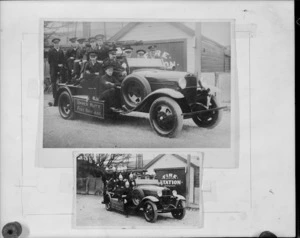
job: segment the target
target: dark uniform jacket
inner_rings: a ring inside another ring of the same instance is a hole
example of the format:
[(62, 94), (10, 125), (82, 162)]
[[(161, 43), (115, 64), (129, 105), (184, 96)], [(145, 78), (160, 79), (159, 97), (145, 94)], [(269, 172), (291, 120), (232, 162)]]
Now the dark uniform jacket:
[(70, 59), (68, 58), (73, 57), (75, 59), (76, 58), (76, 54), (79, 49), (80, 48), (73, 49), (75, 48), (71, 48), (67, 50), (66, 53), (66, 59)]
[(92, 74), (99, 73), (100, 77), (103, 73), (103, 70), (102, 65), (98, 62), (96, 61), (94, 65), (91, 61), (88, 61), (85, 66), (84, 72), (88, 71)]
[(64, 64), (65, 62), (64, 54), (62, 50), (61, 49), (57, 50), (55, 48), (51, 48), (48, 53), (48, 63), (49, 61), (50, 68), (54, 68), (56, 69), (58, 68), (58, 64)]
[(105, 91), (109, 89), (113, 88), (115, 87), (109, 84), (105, 84), (108, 82), (116, 84), (117, 82), (116, 78), (114, 76), (110, 76), (106, 74), (102, 76), (99, 82), (98, 91), (99, 95), (103, 93)]
[(96, 51), (98, 60), (99, 60), (103, 61), (109, 57), (108, 54), (109, 47), (108, 47), (104, 45), (102, 45), (99, 49), (98, 47)]
[(125, 71), (125, 70), (120, 63), (116, 60), (112, 60), (108, 58), (109, 59), (106, 59), (103, 63), (104, 66), (108, 65), (112, 65), (114, 70), (113, 75), (114, 76), (117, 78), (119, 78), (120, 77), (122, 72)]

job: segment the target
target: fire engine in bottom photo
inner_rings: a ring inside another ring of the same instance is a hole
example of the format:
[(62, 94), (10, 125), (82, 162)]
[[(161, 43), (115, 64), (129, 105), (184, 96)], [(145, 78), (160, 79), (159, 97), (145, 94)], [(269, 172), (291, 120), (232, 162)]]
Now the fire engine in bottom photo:
[(199, 156), (168, 154), (111, 154), (89, 153), (73, 153), (76, 160), (76, 174), (77, 178), (75, 222), (77, 227), (88, 226), (125, 226), (143, 226), (154, 223), (158, 225), (165, 226), (176, 224), (176, 226), (201, 227), (200, 192), (200, 177), (201, 159)]

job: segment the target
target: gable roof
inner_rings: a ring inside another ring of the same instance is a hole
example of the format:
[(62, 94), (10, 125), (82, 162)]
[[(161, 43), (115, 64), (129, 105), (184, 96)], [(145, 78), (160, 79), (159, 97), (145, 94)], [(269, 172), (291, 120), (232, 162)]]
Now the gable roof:
[[(144, 169), (148, 169), (149, 168), (159, 160), (167, 154), (161, 154), (157, 156), (147, 164), (144, 167)], [(185, 158), (181, 156), (176, 154), (173, 154), (171, 155), (185, 163), (187, 163), (187, 159), (185, 159)], [(195, 164), (192, 162), (190, 163), (192, 167), (197, 168), (199, 168), (199, 166)]]
[[(108, 40), (109, 41), (117, 41), (125, 35), (132, 29), (139, 24), (143, 23), (145, 22), (131, 22), (126, 25)], [(167, 23), (180, 30), (184, 32), (188, 35), (192, 37), (195, 36), (195, 31), (189, 27), (182, 23), (178, 22), (165, 22), (163, 23)], [(202, 40), (207, 41), (216, 45), (222, 48), (224, 48), (224, 46), (217, 42), (203, 35), (202, 36)]]
[[(144, 23), (145, 22), (131, 22), (126, 25), (119, 31), (108, 40), (111, 41), (116, 41), (123, 37), (125, 34), (139, 24)], [(187, 26), (182, 23), (176, 22), (165, 22), (184, 32), (190, 36), (194, 36), (194, 30), (193, 30)]]

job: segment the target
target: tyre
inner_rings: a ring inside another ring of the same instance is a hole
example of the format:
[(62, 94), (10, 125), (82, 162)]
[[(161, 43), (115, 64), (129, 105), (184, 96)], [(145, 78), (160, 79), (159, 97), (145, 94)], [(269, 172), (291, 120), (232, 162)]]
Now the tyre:
[(68, 92), (64, 91), (59, 95), (58, 102), (58, 106), (61, 117), (65, 119), (73, 119), (75, 116), (74, 110), (73, 101), (70, 94)]
[(151, 201), (146, 201), (143, 207), (143, 209), (144, 217), (147, 222), (151, 222), (152, 223), (156, 222), (158, 214), (157, 212), (157, 208), (156, 204)]
[(178, 205), (177, 206), (178, 210), (175, 210), (171, 212), (172, 216), (176, 219), (180, 219), (179, 220), (183, 219), (186, 213), (185, 202), (183, 201), (179, 201)]
[(171, 98), (166, 97), (162, 97), (157, 99), (152, 103), (150, 110), (150, 123), (152, 127), (160, 136), (169, 137), (175, 137), (181, 132), (183, 124), (183, 120), (182, 111), (180, 107), (176, 101)]
[(142, 200), (145, 196), (143, 190), (138, 188), (134, 188), (136, 189), (133, 189), (132, 194), (132, 201), (135, 206), (138, 206), (140, 204)]
[[(222, 116), (222, 110), (215, 110), (217, 111), (212, 111), (193, 116), (193, 120), (198, 127), (206, 128), (208, 129), (212, 129), (218, 125), (221, 120)], [(198, 111), (207, 110), (207, 108), (203, 107), (204, 103), (201, 102), (196, 104), (192, 107), (192, 111)], [(218, 108), (218, 104), (216, 101), (215, 97), (212, 96), (211, 99), (211, 104), (208, 109)]]
[(136, 107), (147, 95), (151, 93), (151, 88), (149, 82), (143, 77), (139, 75), (136, 75), (132, 74), (128, 76), (122, 81), (121, 88), (122, 97), (125, 105), (128, 109), (132, 109)]

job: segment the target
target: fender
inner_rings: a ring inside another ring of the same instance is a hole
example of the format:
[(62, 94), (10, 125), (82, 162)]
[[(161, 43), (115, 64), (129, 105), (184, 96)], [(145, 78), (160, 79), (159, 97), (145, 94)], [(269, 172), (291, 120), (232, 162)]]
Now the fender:
[(58, 99), (60, 95), (63, 91), (67, 91), (72, 97), (73, 95), (69, 87), (67, 86), (63, 86), (59, 88), (56, 94), (56, 96), (54, 102), (54, 106), (57, 106), (58, 104)]
[(159, 202), (159, 201), (156, 197), (152, 196), (147, 196), (143, 198), (141, 202), (142, 203), (146, 201), (147, 200), (149, 200), (153, 202)]
[(179, 200), (186, 201), (185, 197), (181, 196), (183, 195), (178, 195), (177, 193), (176, 197), (178, 201)]
[(173, 89), (166, 88), (162, 88), (154, 91), (148, 95), (146, 97), (138, 106), (133, 109), (133, 111), (145, 112), (149, 112), (150, 107), (153, 102), (154, 101), (158, 98), (163, 96), (167, 96), (176, 100), (184, 99), (184, 95), (180, 92), (177, 91)]

